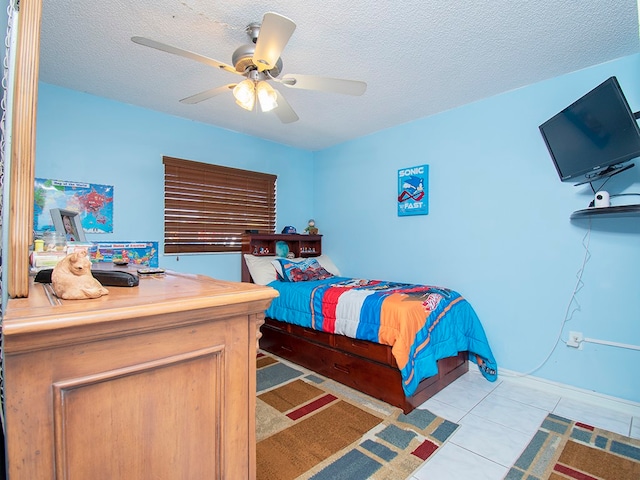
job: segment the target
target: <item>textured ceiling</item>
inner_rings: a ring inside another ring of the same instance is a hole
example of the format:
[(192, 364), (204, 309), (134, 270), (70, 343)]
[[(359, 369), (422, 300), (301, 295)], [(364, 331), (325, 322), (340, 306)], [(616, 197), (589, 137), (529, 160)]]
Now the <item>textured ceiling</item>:
[[(321, 2), (242, 0), (227, 2), (211, 0), (44, 0), (41, 45), (40, 80), (49, 83), (309, 150), (317, 150), (520, 87), (639, 52), (637, 0), (600, 1), (550, 0), (523, 1), (503, 0), (395, 0), (325, 0)], [(249, 41), (244, 29), (249, 23), (262, 21), (262, 15), (270, 10), (290, 18), (298, 25), (281, 56), (284, 65), (281, 76), (289, 73), (316, 75), (365, 81), (369, 87), (362, 97), (287, 88), (274, 82), (301, 120), (283, 125), (273, 113), (247, 112), (236, 105), (230, 92), (193, 105), (179, 103), (180, 99), (211, 88), (238, 81), (242, 77), (200, 63), (133, 43), (131, 36), (144, 36), (230, 64), (233, 50)]]

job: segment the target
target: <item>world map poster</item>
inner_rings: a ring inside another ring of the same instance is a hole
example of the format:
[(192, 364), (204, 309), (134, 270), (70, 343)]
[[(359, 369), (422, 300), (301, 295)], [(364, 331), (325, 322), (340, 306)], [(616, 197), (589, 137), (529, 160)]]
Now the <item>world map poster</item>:
[(55, 230), (50, 210), (56, 208), (78, 212), (82, 227), (85, 233), (113, 233), (113, 186), (70, 181), (35, 178), (34, 199), (34, 230), (36, 234)]

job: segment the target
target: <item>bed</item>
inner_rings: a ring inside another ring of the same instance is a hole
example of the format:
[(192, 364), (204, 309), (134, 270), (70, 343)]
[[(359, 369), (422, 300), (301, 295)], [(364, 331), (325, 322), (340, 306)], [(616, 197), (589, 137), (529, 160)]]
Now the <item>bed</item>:
[[(313, 240), (305, 235), (280, 235), (250, 234), (243, 238), (242, 280), (268, 285), (280, 293), (265, 313), (266, 319), (261, 331), (260, 348), (400, 408), (407, 414), (467, 371), (471, 361), (490, 382), (497, 378), (497, 366), (482, 326), (473, 308), (459, 293), (448, 288), (358, 278), (344, 277), (328, 256), (322, 253), (320, 236)], [(295, 258), (285, 258), (289, 251)]]

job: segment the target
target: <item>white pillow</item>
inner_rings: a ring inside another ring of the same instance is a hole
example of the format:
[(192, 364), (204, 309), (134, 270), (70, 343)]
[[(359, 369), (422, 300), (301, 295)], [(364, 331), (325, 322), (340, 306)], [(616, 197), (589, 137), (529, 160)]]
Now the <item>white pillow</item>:
[(275, 259), (282, 257), (266, 256), (256, 256), (249, 254), (244, 254), (244, 258), (250, 274), (255, 284), (261, 285), (265, 285), (277, 279), (277, 274), (275, 269), (271, 262)]
[(328, 256), (328, 255), (323, 254), (315, 258), (324, 269), (336, 276), (342, 276), (338, 268)]

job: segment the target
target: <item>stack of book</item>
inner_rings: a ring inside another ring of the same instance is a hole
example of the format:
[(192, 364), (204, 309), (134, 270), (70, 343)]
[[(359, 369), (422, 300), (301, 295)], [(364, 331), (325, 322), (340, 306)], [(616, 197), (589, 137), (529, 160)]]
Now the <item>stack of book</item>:
[(35, 251), (31, 253), (30, 261), (32, 270), (38, 271), (44, 268), (52, 268), (56, 266), (58, 262), (64, 258), (68, 254), (64, 251), (45, 251), (37, 252)]

